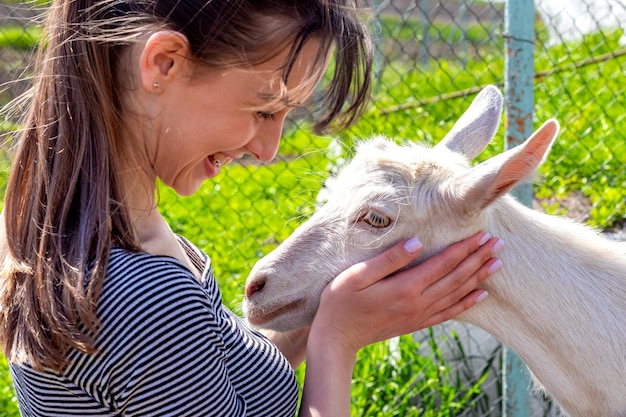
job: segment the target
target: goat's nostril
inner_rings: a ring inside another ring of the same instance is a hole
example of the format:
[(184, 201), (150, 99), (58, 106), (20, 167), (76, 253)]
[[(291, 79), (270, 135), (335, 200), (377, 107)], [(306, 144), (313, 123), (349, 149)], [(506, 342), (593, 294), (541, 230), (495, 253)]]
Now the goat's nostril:
[(251, 283), (246, 287), (245, 294), (246, 297), (250, 297), (255, 294), (261, 291), (262, 291), (265, 286), (265, 279), (259, 279), (261, 280), (256, 280)]

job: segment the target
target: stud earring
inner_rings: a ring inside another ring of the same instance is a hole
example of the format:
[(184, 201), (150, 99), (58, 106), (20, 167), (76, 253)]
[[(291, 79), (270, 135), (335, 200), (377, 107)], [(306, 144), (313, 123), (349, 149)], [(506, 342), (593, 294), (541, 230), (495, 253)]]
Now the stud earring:
[(160, 84), (156, 82), (153, 82), (152, 84), (154, 90), (155, 88), (155, 90), (159, 88), (160, 88)]

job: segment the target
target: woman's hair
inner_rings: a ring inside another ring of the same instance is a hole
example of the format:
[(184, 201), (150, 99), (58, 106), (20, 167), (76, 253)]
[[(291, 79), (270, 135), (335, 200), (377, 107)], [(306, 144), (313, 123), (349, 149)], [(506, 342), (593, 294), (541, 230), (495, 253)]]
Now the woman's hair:
[(359, 15), (357, 0), (55, 0), (51, 5), (35, 68), (32, 88), (29, 95), (6, 192), (4, 212), (9, 250), (1, 266), (0, 297), (0, 343), (7, 358), (14, 363), (28, 362), (36, 369), (63, 369), (69, 348), (92, 354), (99, 325), (96, 310), (112, 245), (135, 251), (141, 246), (122, 201), (124, 197), (117, 166), (122, 157), (123, 141), (128, 140), (123, 129), (124, 99), (124, 51), (152, 30), (163, 28), (179, 31), (187, 38), (198, 69), (222, 68), (235, 65), (250, 67), (268, 61), (279, 47), (286, 47), (289, 52), (282, 70), (284, 84), (304, 44), (313, 38), (321, 44), (312, 76), (319, 76), (332, 52), (334, 59), (320, 103), (322, 113), (314, 128), (321, 130), (335, 124), (347, 127), (361, 113), (369, 97), (371, 62), (371, 47), (366, 27)]

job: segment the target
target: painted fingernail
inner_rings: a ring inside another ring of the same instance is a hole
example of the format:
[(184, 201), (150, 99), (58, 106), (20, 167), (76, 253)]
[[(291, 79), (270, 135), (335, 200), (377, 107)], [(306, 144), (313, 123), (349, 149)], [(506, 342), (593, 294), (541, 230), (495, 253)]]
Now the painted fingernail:
[(493, 254), (495, 254), (499, 251), (504, 247), (504, 241), (500, 240), (502, 239), (497, 239), (499, 240), (494, 244), (492, 251), (493, 251)]
[(476, 301), (479, 302), (483, 300), (488, 297), (488, 293), (487, 291), (483, 291), (477, 296)]
[(408, 240), (404, 243), (404, 248), (407, 252), (411, 254), (417, 252), (422, 246), (422, 244), (418, 238), (415, 237)]
[(479, 242), (480, 247), (481, 246), (485, 244), (491, 237), (491, 235), (487, 232), (485, 232), (485, 233), (481, 238)]
[(495, 259), (495, 261), (491, 263), (491, 264), (488, 269), (489, 273), (491, 274), (495, 272), (501, 268), (502, 266), (502, 261), (499, 259)]

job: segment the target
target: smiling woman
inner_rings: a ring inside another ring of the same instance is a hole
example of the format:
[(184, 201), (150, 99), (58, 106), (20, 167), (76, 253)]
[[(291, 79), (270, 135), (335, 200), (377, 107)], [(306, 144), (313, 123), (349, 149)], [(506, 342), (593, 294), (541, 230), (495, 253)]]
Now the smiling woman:
[[(147, 110), (135, 136), (140, 137), (141, 148), (147, 150), (143, 163), (143, 169), (138, 170), (136, 160), (122, 171), (135, 178), (144, 173), (148, 174), (144, 184), (151, 190), (155, 175), (181, 195), (190, 195), (196, 192), (204, 180), (216, 176), (223, 162), (240, 158), (246, 153), (263, 162), (271, 161), (276, 154), (284, 121), (294, 102), (306, 102), (326, 67), (325, 61), (317, 62), (317, 56), (322, 45), (315, 39), (308, 40), (292, 63), (288, 77), (283, 75), (282, 67), (289, 57), (287, 47), (269, 60), (250, 68), (230, 67), (203, 71), (198, 75), (183, 37), (176, 33), (161, 31), (151, 35), (145, 44), (136, 47), (132, 55), (139, 69), (138, 84), (146, 85), (134, 99), (132, 112), (140, 116), (142, 108)], [(137, 149), (128, 149), (124, 154), (138, 155)], [(152, 80), (156, 80), (160, 88), (151, 88)], [(138, 128), (135, 124), (128, 127), (127, 132)], [(142, 202), (134, 202), (134, 207), (142, 207)], [(142, 196), (146, 193), (137, 192), (132, 195)], [(128, 148), (138, 146), (130, 142)]]
[[(204, 180), (218, 175), (222, 165), (247, 154), (264, 161), (274, 158), (285, 116), (295, 103), (305, 102), (332, 57), (336, 67), (319, 105), (324, 109), (316, 127), (323, 130), (333, 123), (348, 124), (358, 116), (368, 97), (371, 60), (368, 34), (358, 15), (357, 3), (341, 0), (297, 1), (293, 0), (235, 1), (116, 0), (94, 1), (58, 0), (51, 3), (32, 89), (23, 101), (23, 128), (16, 136), (18, 146), (10, 175), (0, 231), (1, 275), (0, 343), (10, 363), (22, 414), (43, 416), (65, 414), (73, 406), (80, 415), (264, 415), (271, 416), (294, 415), (297, 398), (295, 379), (287, 360), (270, 341), (255, 332), (223, 306), (208, 257), (183, 238), (174, 235), (157, 210), (155, 184), (158, 178), (182, 195), (193, 194)], [(248, 384), (251, 378), (268, 384)]]

